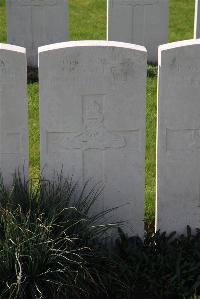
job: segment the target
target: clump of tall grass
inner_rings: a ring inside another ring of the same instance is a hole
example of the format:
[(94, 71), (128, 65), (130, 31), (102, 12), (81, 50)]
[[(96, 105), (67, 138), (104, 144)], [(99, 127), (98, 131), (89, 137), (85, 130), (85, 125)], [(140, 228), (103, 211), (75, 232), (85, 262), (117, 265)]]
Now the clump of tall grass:
[[(64, 179), (62, 175), (52, 182), (41, 178), (36, 182), (22, 180), (19, 176), (15, 176), (12, 188), (6, 188), (1, 177), (0, 182), (0, 299), (7, 299), (95, 299), (122, 299), (191, 298), (192, 294), (200, 295), (200, 228), (194, 234), (188, 226), (186, 235), (177, 236), (175, 232), (168, 235), (160, 232), (154, 233), (146, 232), (144, 241), (137, 236), (129, 236), (124, 233), (118, 224), (109, 224), (106, 218), (112, 210), (103, 211), (95, 214), (95, 202), (100, 198), (102, 189), (97, 185), (91, 188), (87, 182), (82, 189), (70, 179)], [(109, 238), (110, 230), (118, 228), (118, 237), (113, 243)], [(109, 241), (109, 247), (106, 247), (106, 241)]]
[(100, 194), (102, 190), (96, 186), (88, 189), (88, 183), (80, 190), (77, 184), (70, 179), (64, 179), (61, 174), (54, 182), (42, 179), (37, 182), (27, 182), (16, 174), (11, 188), (6, 188), (1, 177), (0, 184), (0, 298), (66, 298), (89, 298), (100, 297), (104, 298), (108, 297), (106, 285), (113, 275), (109, 272), (107, 252), (104, 256), (104, 248), (99, 241), (113, 225), (104, 223), (104, 217), (110, 211), (103, 211), (94, 215), (90, 215), (90, 210)]

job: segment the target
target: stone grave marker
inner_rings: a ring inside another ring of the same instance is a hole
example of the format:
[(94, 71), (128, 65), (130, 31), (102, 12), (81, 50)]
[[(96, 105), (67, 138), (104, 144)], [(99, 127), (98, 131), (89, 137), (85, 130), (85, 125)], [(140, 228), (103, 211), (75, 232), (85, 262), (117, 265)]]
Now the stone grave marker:
[(0, 44), (0, 171), (3, 176), (5, 183), (9, 184), (12, 182), (12, 178), (15, 171), (20, 171), (21, 174), (27, 176), (28, 170), (28, 124), (27, 117), (28, 111), (27, 106), (26, 83), (27, 79), (26, 76), (27, 72), (26, 67), (26, 58), (25, 49), (20, 47), (4, 44)]
[(68, 39), (67, 6), (67, 0), (7, 0), (7, 24), (8, 34), (7, 38), (9, 43), (20, 46), (25, 47), (27, 51), (27, 56), (28, 66), (37, 67), (38, 63), (37, 59), (38, 55), (38, 47), (44, 45), (50, 44), (58, 42), (63, 42)]
[(194, 38), (200, 38), (200, 2), (199, 0), (195, 0), (195, 12), (194, 27)]
[(178, 233), (184, 233), (187, 225), (189, 225), (193, 228), (200, 227), (200, 41), (190, 40), (159, 46), (159, 75), (158, 98), (158, 123), (157, 160), (157, 211), (156, 228), (165, 231), (170, 232), (175, 230)]
[(150, 63), (157, 64), (158, 59), (157, 54), (158, 50), (158, 46), (168, 41), (168, 0), (107, 0), (108, 11), (107, 16), (107, 39), (112, 40), (126, 42), (145, 46), (147, 48), (148, 56), (148, 60)]
[(83, 183), (90, 179), (92, 183), (101, 183), (105, 187), (101, 198), (95, 206), (98, 211), (113, 207), (122, 206), (114, 212), (114, 220), (128, 221), (129, 225), (124, 229), (142, 236), (144, 228), (143, 222), (144, 216), (144, 163), (145, 141), (145, 92), (146, 70), (146, 50), (142, 47), (124, 43), (97, 41), (85, 41), (80, 42), (71, 42), (41, 47), (39, 49), (40, 107), (41, 139), (41, 168), (45, 176), (51, 179), (54, 175), (54, 171), (63, 171), (64, 176), (73, 176), (75, 180)]

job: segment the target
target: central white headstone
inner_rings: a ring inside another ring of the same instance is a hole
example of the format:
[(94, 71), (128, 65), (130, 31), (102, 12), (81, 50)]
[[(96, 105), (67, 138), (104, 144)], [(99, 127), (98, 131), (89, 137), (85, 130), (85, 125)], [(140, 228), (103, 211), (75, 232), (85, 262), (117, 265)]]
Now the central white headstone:
[(27, 58), (29, 66), (37, 67), (38, 47), (43, 45), (50, 44), (57, 42), (63, 42), (68, 39), (68, 35), (67, 10), (67, 0), (7, 0), (7, 26), (8, 42), (12, 44), (25, 47), (27, 50)]
[(108, 208), (120, 206), (115, 212), (115, 220), (129, 221), (129, 232), (143, 235), (144, 203), (144, 162), (145, 140), (145, 92), (146, 70), (146, 51), (143, 47), (127, 44), (114, 42), (86, 41), (63, 43), (39, 48), (40, 106), (41, 140), (41, 167), (45, 176), (51, 179), (55, 171), (60, 171), (63, 167), (63, 175), (68, 176), (73, 175), (75, 180), (79, 180), (83, 183), (90, 179), (94, 183), (101, 182), (104, 186), (103, 199), (99, 201), (98, 212)]
[(148, 62), (156, 64), (158, 60), (157, 54), (158, 50), (158, 46), (167, 42), (168, 40), (168, 0), (107, 0), (108, 11), (107, 18), (107, 39), (110, 40), (121, 41), (145, 46), (147, 48), (148, 56)]
[(157, 155), (157, 228), (167, 232), (176, 231), (179, 233), (185, 232), (186, 226), (189, 225), (193, 228), (200, 227), (200, 40), (191, 40), (164, 45), (159, 48), (159, 71), (158, 106), (158, 132)]
[(12, 181), (13, 175), (16, 171), (20, 171), (21, 174), (27, 176), (28, 170), (28, 124), (27, 117), (28, 113), (26, 89), (27, 81), (26, 58), (25, 49), (23, 48), (4, 44), (0, 44), (0, 171), (6, 184), (10, 184)]

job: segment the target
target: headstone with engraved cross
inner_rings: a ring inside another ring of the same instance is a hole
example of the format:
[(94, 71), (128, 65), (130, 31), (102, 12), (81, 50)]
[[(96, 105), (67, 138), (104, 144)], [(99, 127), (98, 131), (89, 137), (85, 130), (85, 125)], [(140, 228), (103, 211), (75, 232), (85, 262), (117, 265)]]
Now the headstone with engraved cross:
[(91, 183), (100, 183), (105, 186), (102, 196), (95, 205), (97, 211), (113, 207), (123, 206), (114, 212), (114, 219), (128, 221), (127, 230), (143, 236), (144, 204), (144, 159), (145, 137), (145, 91), (146, 69), (146, 52), (145, 48), (124, 43), (95, 41), (63, 43), (39, 48), (40, 102), (41, 144), (41, 167), (46, 178), (52, 178), (55, 171), (63, 170), (64, 176), (73, 175), (75, 180), (78, 180), (84, 184), (88, 179), (92, 179)]
[(195, 11), (194, 26), (194, 38), (200, 38), (200, 2), (199, 0), (195, 0)]
[(157, 64), (158, 59), (157, 54), (158, 50), (158, 46), (167, 42), (168, 40), (168, 0), (107, 0), (108, 9), (107, 20), (107, 36), (108, 40), (122, 41), (125, 42), (142, 45), (147, 48), (148, 56), (148, 61), (151, 63)]
[(20, 171), (21, 174), (27, 176), (28, 170), (28, 123), (27, 118), (28, 112), (27, 105), (26, 86), (27, 78), (25, 49), (20, 47), (3, 44), (0, 44), (0, 171), (6, 184), (11, 184), (14, 173)]
[(7, 0), (7, 37), (8, 43), (20, 46), (25, 47), (27, 51), (27, 56), (28, 66), (37, 67), (38, 63), (38, 47), (44, 45), (60, 42), (66, 41), (68, 37), (67, 8), (67, 0)]
[(183, 233), (188, 224), (193, 228), (200, 227), (200, 40), (190, 40), (164, 45), (159, 48), (159, 79), (158, 102), (158, 132), (157, 155), (157, 229), (168, 232), (176, 230), (179, 233)]

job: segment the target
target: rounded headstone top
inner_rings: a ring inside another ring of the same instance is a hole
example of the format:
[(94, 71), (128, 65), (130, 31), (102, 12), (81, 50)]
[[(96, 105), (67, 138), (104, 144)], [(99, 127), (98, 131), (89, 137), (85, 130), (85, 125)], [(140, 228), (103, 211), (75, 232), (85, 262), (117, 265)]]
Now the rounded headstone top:
[(119, 42), (114, 41), (94, 40), (86, 40), (84, 41), (77, 41), (58, 43), (52, 44), (44, 46), (38, 48), (38, 53), (40, 53), (53, 50), (65, 48), (76, 47), (88, 47), (92, 46), (101, 47), (110, 47), (123, 48), (135, 50), (145, 52), (147, 52), (146, 48), (142, 46), (129, 43)]
[(164, 51), (168, 51), (172, 50), (173, 52), (177, 50), (178, 49), (188, 47), (200, 45), (200, 39), (189, 39), (191, 40), (186, 40), (175, 42), (164, 44), (159, 46), (158, 49), (158, 63), (160, 66), (161, 62), (161, 58), (163, 52), (164, 55)]
[(159, 51), (162, 51), (176, 48), (180, 47), (189, 46), (196, 45), (200, 44), (200, 39), (189, 39), (191, 40), (186, 40), (175, 42), (164, 44), (159, 46)]
[(16, 52), (23, 53), (25, 54), (26, 53), (26, 49), (23, 47), (21, 47), (13, 45), (8, 44), (0, 43), (0, 50), (4, 50)]

